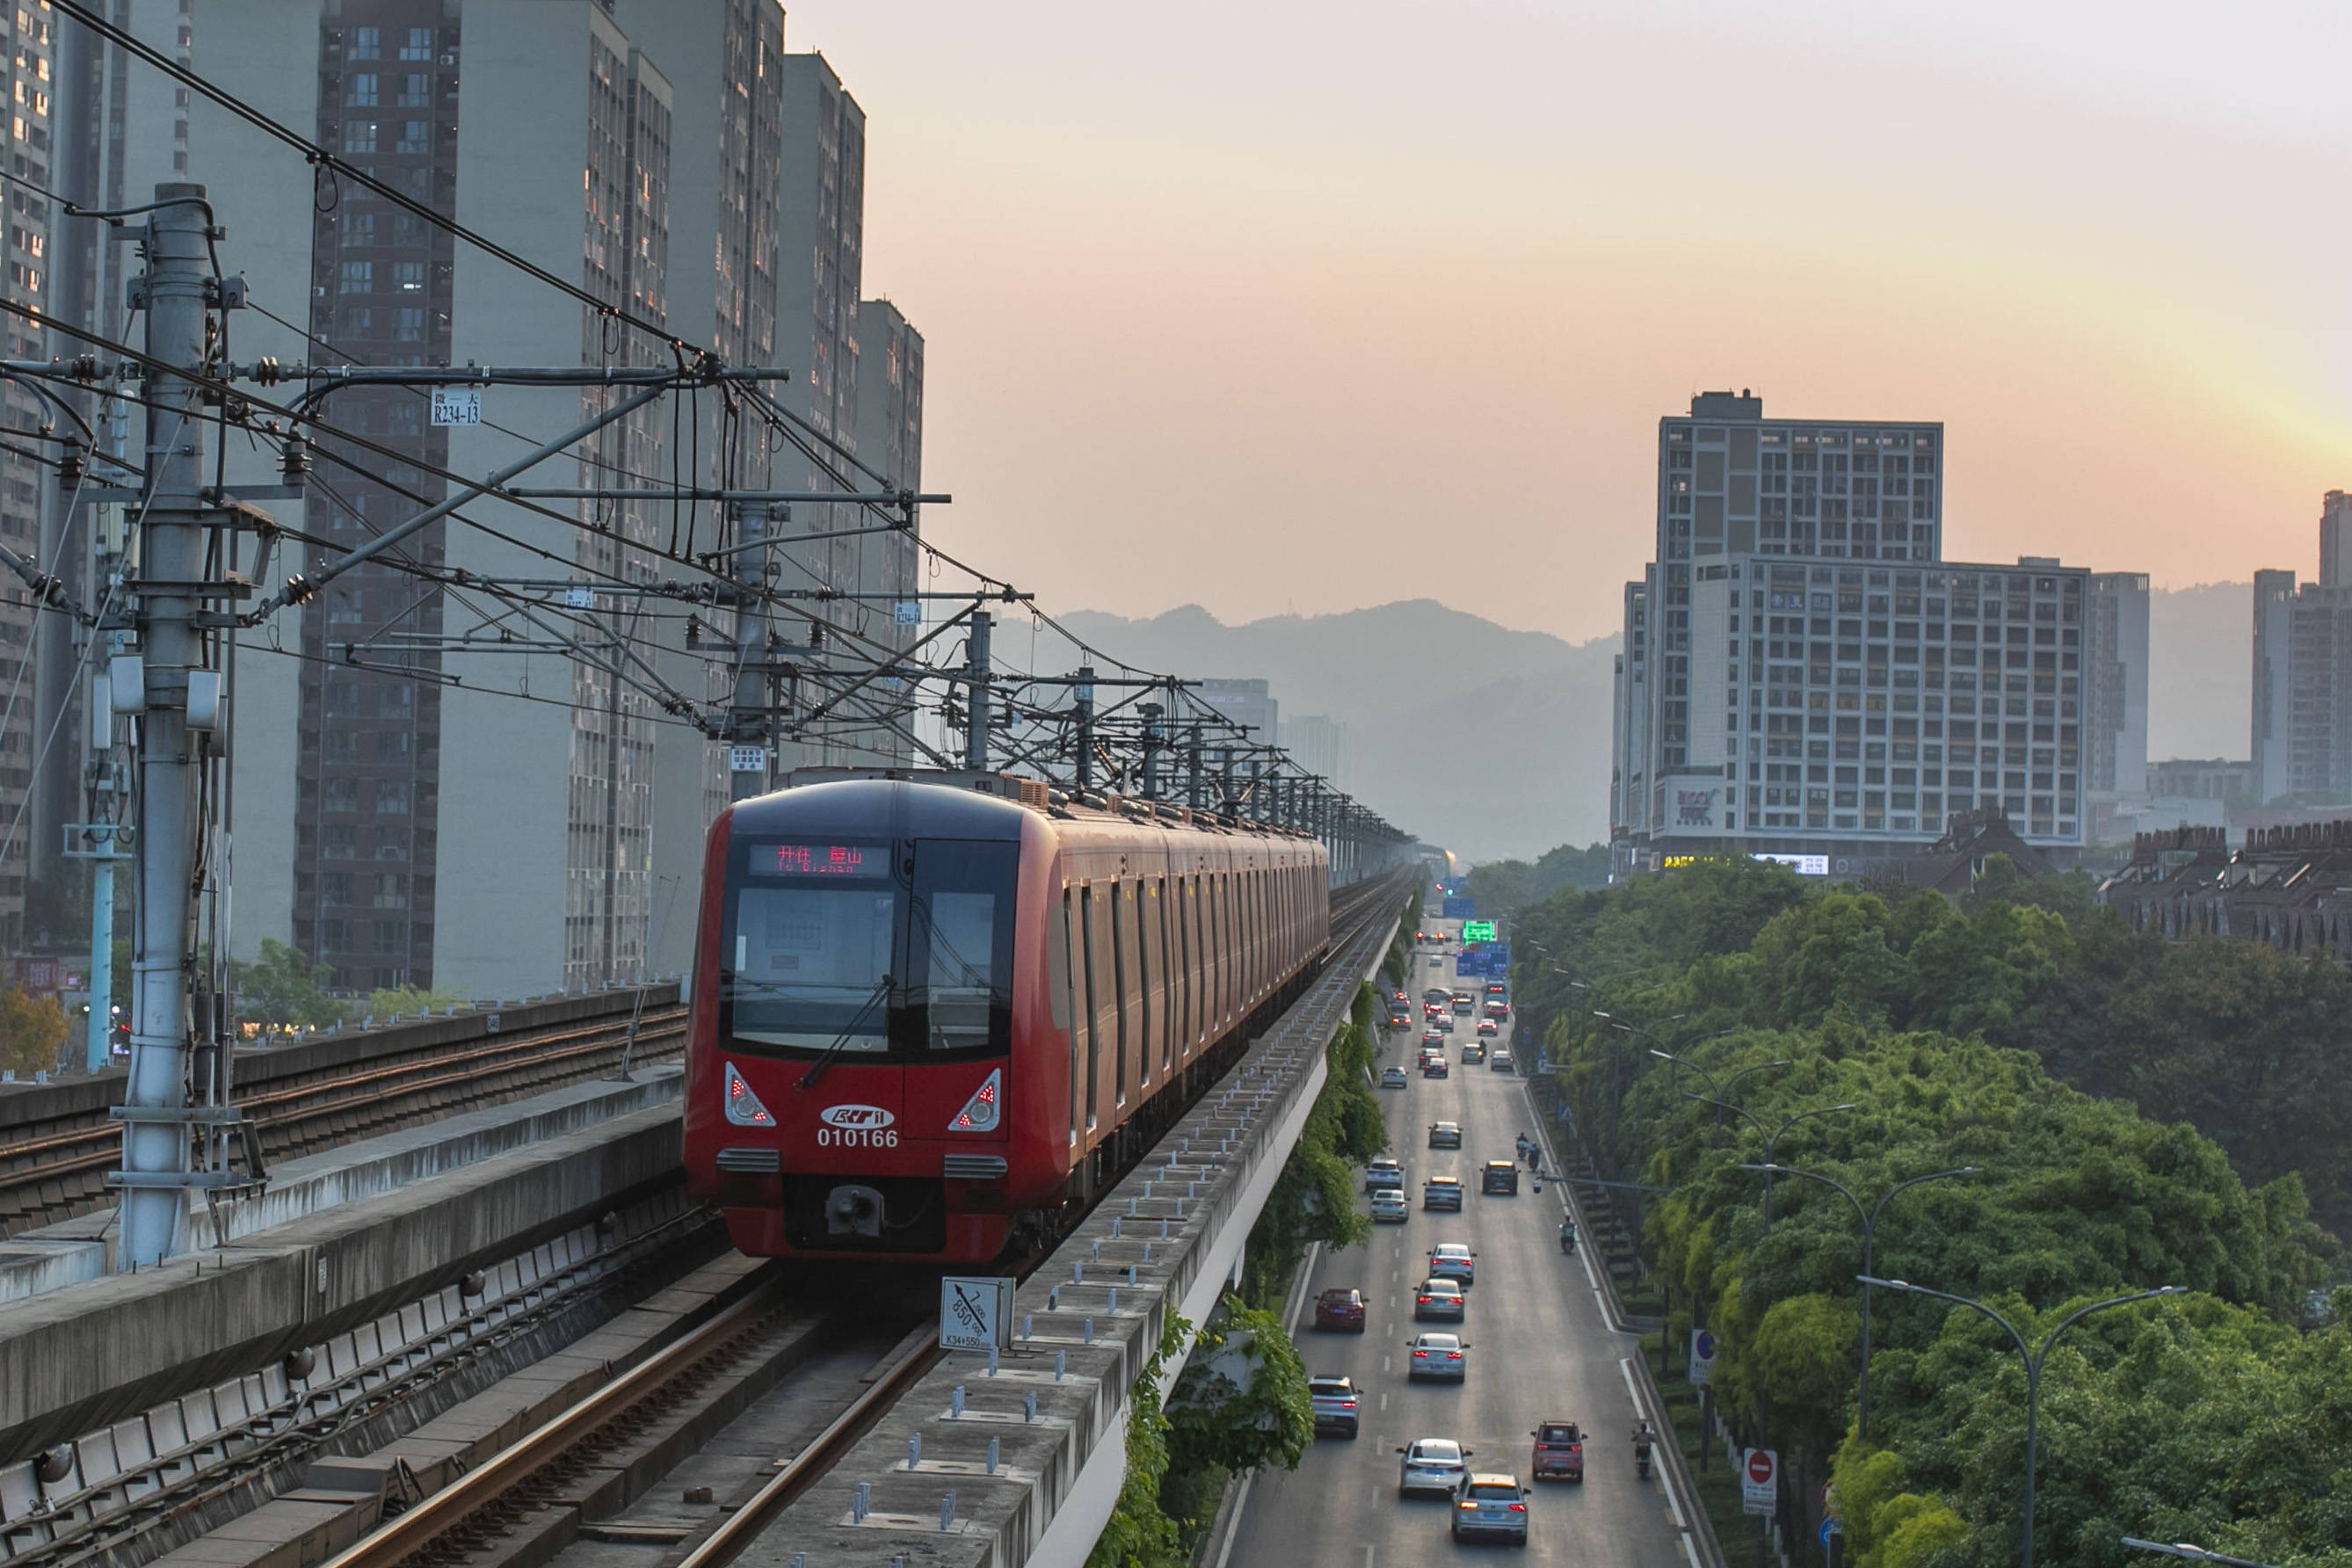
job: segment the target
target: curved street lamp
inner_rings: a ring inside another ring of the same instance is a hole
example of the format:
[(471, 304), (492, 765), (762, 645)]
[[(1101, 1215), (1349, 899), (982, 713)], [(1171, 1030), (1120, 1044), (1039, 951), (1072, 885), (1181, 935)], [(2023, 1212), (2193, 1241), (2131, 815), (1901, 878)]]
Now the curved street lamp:
[(2038, 1351), (2030, 1349), (2022, 1334), (2008, 1318), (1980, 1301), (1900, 1280), (1882, 1279), (1864, 1275), (1856, 1277), (1864, 1284), (1932, 1297), (1972, 1309), (2006, 1330), (2019, 1351), (2027, 1374), (2026, 1447), (2021, 1568), (2033, 1568), (2034, 1505), (2039, 1384), (2042, 1368), (2048, 1353), (2067, 1329), (2095, 1312), (2140, 1300), (2185, 1293), (2185, 1287), (2167, 1286), (2111, 1298), (2076, 1310), (2050, 1331)]
[(1966, 1166), (1928, 1173), (1901, 1182), (1887, 1189), (1866, 1214), (1853, 1192), (1830, 1176), (1781, 1165), (1769, 1164), (1743, 1164), (1738, 1168), (1811, 1180), (1834, 1189), (1852, 1205), (1861, 1224), (1864, 1253), (1862, 1330), (1858, 1388), (1857, 1436), (1867, 1442), (1869, 1378), (1873, 1344), (1873, 1285), (1867, 1281), (1874, 1275), (1874, 1226), (1889, 1201), (1906, 1189), (1925, 1183), (1980, 1173), (1980, 1167)]
[[(1762, 1121), (1743, 1108), (1712, 1097), (1682, 1091), (1683, 1097), (1731, 1111), (1746, 1119), (1765, 1139), (1765, 1166), (1772, 1166), (1772, 1155), (1780, 1138), (1800, 1122), (1817, 1116), (1859, 1109), (1859, 1104), (1853, 1102), (1811, 1108), (1796, 1113), (1783, 1121), (1777, 1129), (1767, 1129)], [(1763, 1220), (1765, 1235), (1769, 1236), (1771, 1223), (1772, 1184), (1769, 1173), (1765, 1194)]]
[(2187, 1542), (2163, 1543), (2126, 1536), (2118, 1539), (2126, 1546), (2171, 1555), (2197, 1562), (2220, 1564), (2226, 1568), (2272, 1568), (2256, 1561), (2220, 1553)]

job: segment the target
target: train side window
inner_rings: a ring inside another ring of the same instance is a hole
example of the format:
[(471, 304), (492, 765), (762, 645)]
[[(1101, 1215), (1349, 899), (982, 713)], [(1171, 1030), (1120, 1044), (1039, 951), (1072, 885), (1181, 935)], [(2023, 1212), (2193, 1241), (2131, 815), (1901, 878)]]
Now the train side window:
[(1112, 962), (1112, 1001), (1116, 1013), (1116, 1058), (1114, 1074), (1115, 1091), (1118, 1103), (1125, 1103), (1129, 1045), (1128, 1005), (1131, 967), (1129, 958), (1128, 917), (1125, 910), (1132, 893), (1123, 879), (1113, 884), (1108, 907), (1111, 923), (1110, 948)]
[(1221, 1030), (1227, 1019), (1228, 1008), (1225, 991), (1226, 954), (1218, 901), (1220, 876), (1212, 871), (1202, 877), (1202, 909), (1204, 941), (1204, 973), (1206, 977), (1206, 1017), (1211, 1034)]
[(1087, 1127), (1091, 1130), (1097, 1126), (1099, 1100), (1099, 1060), (1101, 1048), (1099, 999), (1101, 993), (1097, 973), (1100, 900), (1090, 883), (1080, 889), (1080, 931), (1083, 952), (1081, 967), (1084, 978), (1087, 1030), (1086, 1082)]
[(1055, 1026), (1066, 1031), (1068, 1038), (1067, 1131), (1074, 1143), (1077, 1123), (1077, 1102), (1083, 1018), (1076, 1006), (1075, 969), (1071, 958), (1074, 889), (1065, 887), (1060, 902), (1060, 918), (1050, 936), (1049, 950), (1051, 1007)]
[(1150, 934), (1153, 913), (1151, 890), (1148, 880), (1138, 879), (1132, 900), (1135, 918), (1137, 972), (1136, 994), (1139, 1011), (1139, 1086), (1149, 1084), (1153, 1054), (1154, 1023), (1153, 964)]
[(1161, 981), (1160, 998), (1160, 1059), (1163, 1082), (1173, 1068), (1173, 1057), (1179, 1025), (1178, 1013), (1179, 989), (1175, 954), (1176, 943), (1171, 929), (1172, 895), (1168, 879), (1163, 876), (1154, 880), (1152, 906)]
[(1182, 938), (1187, 945), (1185, 959), (1186, 989), (1185, 995), (1185, 1031), (1188, 1048), (1202, 1040), (1204, 996), (1201, 971), (1204, 949), (1200, 938), (1200, 903), (1197, 875), (1182, 877), (1183, 901), (1181, 907)]

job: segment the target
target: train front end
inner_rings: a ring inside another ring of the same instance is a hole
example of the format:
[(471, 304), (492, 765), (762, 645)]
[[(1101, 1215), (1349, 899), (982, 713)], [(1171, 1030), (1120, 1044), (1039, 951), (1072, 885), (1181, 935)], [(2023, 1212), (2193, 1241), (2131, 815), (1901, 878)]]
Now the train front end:
[(715, 825), (708, 847), (688, 1059), (685, 1151), (690, 1189), (721, 1206), (735, 1247), (746, 1254), (984, 1264), (1005, 1250), (1015, 1215), (1060, 1181), (1048, 1150), (1023, 1147), (1017, 1042), (1044, 1005), (1042, 984), (1024, 977), (1042, 950), (1042, 921), (1021, 918), (1046, 901), (1021, 897), (1024, 870), (1047, 838), (1038, 816), (1009, 802), (955, 788), (890, 780), (820, 784), (736, 804)]

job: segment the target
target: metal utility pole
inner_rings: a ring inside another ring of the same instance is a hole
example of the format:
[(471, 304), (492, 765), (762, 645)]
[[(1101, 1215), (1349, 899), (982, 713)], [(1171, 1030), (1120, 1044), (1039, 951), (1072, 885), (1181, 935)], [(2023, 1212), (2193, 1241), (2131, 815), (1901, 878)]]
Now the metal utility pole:
[(142, 280), (147, 352), (156, 365), (144, 388), (149, 406), (136, 604), (139, 650), (111, 660), (115, 704), (140, 715), (136, 911), (132, 930), (131, 1054), (125, 1101), (117, 1113), (125, 1123), (120, 1258), (126, 1264), (157, 1261), (182, 1249), (191, 1172), (188, 1098), (192, 1026), (211, 1033), (211, 1021), (192, 1019), (189, 982), (198, 847), (206, 830), (200, 794), (209, 732), (220, 715), (220, 673), (210, 668), (200, 616), (226, 586), (207, 582), (201, 463), (202, 390), (183, 372), (205, 373), (214, 340), (210, 291), (219, 288), (206, 259), (211, 217), (202, 184), (162, 184), (145, 234), (148, 271)]
[(730, 799), (739, 801), (767, 793), (771, 780), (770, 715), (768, 655), (769, 614), (767, 591), (770, 559), (769, 507), (752, 502), (737, 507), (738, 536), (735, 546), (735, 669), (729, 725)]
[(975, 610), (971, 616), (967, 647), (968, 697), (967, 703), (966, 767), (982, 773), (989, 769), (990, 683), (992, 616), (984, 610)]
[(1138, 707), (1142, 719), (1139, 742), (1141, 750), (1141, 791), (1144, 800), (1157, 802), (1160, 796), (1159, 761), (1160, 738), (1157, 723), (1163, 711), (1162, 705), (1155, 703), (1143, 703)]
[(1187, 789), (1187, 805), (1195, 812), (1202, 809), (1204, 805), (1204, 787), (1201, 726), (1196, 723), (1190, 727), (1186, 742), (1186, 752), (1188, 773)]
[(1093, 789), (1095, 693), (1095, 668), (1090, 666), (1081, 666), (1076, 672), (1077, 682), (1073, 689), (1076, 752), (1074, 780), (1076, 789), (1082, 796)]

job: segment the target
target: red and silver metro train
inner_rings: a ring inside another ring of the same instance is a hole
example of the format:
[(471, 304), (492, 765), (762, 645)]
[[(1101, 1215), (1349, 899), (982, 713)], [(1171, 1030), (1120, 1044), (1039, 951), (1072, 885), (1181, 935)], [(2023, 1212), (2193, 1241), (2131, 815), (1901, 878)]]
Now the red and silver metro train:
[(1040, 786), (985, 774), (821, 782), (738, 803), (720, 815), (708, 841), (687, 1058), (685, 1158), (690, 1188), (722, 1208), (734, 1245), (746, 1254), (985, 1264), (1014, 1242), (1052, 1237), (1177, 1116), (1201, 1081), (1240, 1050), (1252, 1016), (1284, 1005), (1321, 963), (1328, 941), (1327, 850), (1316, 839), (1142, 807), (1049, 805)]

